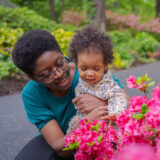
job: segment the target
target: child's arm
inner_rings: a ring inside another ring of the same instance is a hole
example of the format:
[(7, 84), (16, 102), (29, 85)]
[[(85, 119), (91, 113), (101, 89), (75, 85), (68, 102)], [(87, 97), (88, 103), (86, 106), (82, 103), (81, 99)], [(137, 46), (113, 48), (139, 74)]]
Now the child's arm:
[(125, 92), (122, 88), (121, 91), (117, 91), (113, 96), (108, 99), (108, 111), (109, 115), (107, 115), (101, 118), (101, 120), (107, 120), (108, 124), (108, 126), (111, 126), (115, 121), (116, 123), (117, 117), (118, 115), (126, 109), (127, 109), (128, 105), (129, 99), (126, 92)]
[(114, 114), (118, 115), (126, 109), (127, 109), (128, 105), (128, 96), (127, 98), (126, 94), (123, 89), (118, 89), (120, 90), (115, 90), (114, 94), (110, 97), (109, 96), (108, 103), (108, 113), (112, 115), (113, 114)]

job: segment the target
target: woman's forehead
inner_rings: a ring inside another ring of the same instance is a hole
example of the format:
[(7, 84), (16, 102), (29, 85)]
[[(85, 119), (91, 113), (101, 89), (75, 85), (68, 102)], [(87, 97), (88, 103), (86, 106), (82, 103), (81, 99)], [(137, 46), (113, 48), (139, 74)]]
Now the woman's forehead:
[(63, 56), (60, 52), (52, 51), (48, 51), (46, 52), (39, 57), (36, 62), (35, 69), (36, 70), (40, 71), (50, 66), (51, 64), (53, 67), (54, 63), (56, 63), (58, 59), (63, 57)]

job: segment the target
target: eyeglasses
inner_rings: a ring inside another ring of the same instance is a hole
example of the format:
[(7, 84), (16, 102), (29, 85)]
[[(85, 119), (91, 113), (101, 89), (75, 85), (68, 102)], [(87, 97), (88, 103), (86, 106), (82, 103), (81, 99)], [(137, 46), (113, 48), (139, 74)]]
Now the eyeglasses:
[(35, 75), (35, 77), (39, 82), (48, 83), (52, 82), (55, 78), (56, 73), (59, 72), (64, 72), (66, 70), (67, 66), (66, 65), (66, 61), (64, 57), (62, 61), (62, 62), (57, 65), (56, 67), (57, 68), (53, 70), (53, 68), (51, 72), (49, 72), (45, 75), (41, 77), (37, 76), (37, 78)]

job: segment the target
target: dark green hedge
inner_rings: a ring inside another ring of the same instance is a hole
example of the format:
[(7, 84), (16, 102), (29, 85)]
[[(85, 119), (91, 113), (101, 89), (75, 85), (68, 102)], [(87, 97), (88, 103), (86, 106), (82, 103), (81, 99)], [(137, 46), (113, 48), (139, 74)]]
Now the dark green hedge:
[(57, 28), (57, 24), (54, 22), (41, 16), (37, 14), (33, 11), (25, 7), (21, 8), (5, 8), (1, 6), (0, 7), (0, 20), (3, 22), (7, 22), (8, 27), (15, 28), (23, 28), (24, 31), (27, 31), (33, 29), (44, 29), (50, 31), (56, 30), (54, 29)]

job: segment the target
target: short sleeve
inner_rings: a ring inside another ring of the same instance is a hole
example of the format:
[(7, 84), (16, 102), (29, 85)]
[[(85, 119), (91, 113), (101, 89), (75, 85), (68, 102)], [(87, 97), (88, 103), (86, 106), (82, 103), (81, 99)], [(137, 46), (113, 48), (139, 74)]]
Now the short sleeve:
[(27, 116), (29, 120), (31, 123), (36, 125), (39, 130), (47, 123), (51, 120), (54, 119), (55, 119), (54, 113), (47, 107), (46, 106), (45, 101), (44, 103), (43, 97), (38, 90), (39, 89), (34, 89), (34, 87), (29, 88), (31, 89), (24, 89), (22, 93), (22, 97), (24, 105), (25, 111), (26, 109)]
[(123, 88), (123, 86), (114, 74), (112, 74), (113, 80), (121, 87), (119, 88)]

